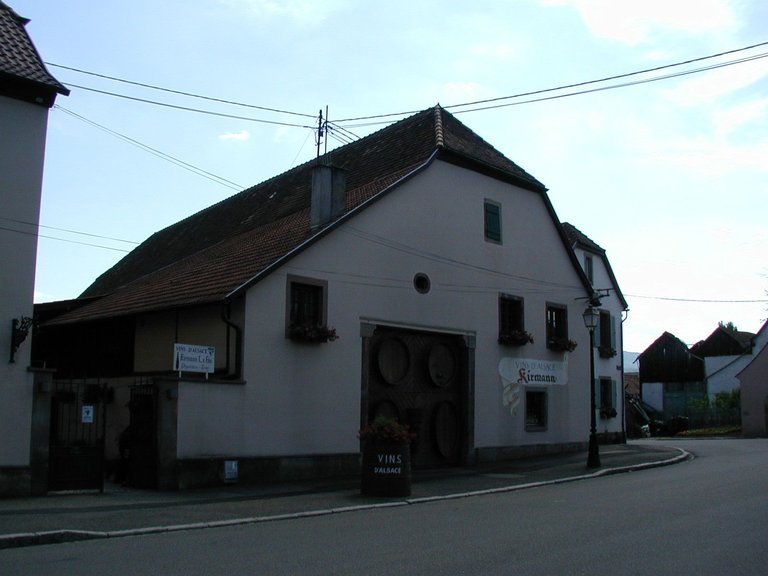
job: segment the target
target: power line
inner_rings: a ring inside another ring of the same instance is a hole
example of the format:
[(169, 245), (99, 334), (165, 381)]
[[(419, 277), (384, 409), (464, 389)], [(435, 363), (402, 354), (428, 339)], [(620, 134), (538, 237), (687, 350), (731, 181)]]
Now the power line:
[(3, 220), (20, 224), (32, 226), (38, 228), (43, 228), (65, 232), (80, 235), (126, 243), (137, 245), (139, 244), (139, 242), (94, 234), (67, 229), (44, 225), (26, 221), (4, 217), (0, 217)]
[(125, 135), (104, 126), (83, 116), (56, 104), (54, 107), (92, 126), (104, 131), (125, 141), (126, 142), (193, 173), (226, 187), (236, 191), (239, 191), (245, 188), (236, 183), (199, 168), (191, 164), (151, 147)]
[(75, 84), (67, 84), (67, 86), (97, 93), (139, 102), (179, 110), (227, 118), (259, 123), (289, 127), (308, 128), (312, 128), (312, 126), (284, 122), (267, 120), (249, 117), (216, 112), (184, 106), (171, 104), (112, 92)]
[(81, 242), (73, 240), (43, 235), (36, 232), (29, 232), (0, 226), (0, 230), (21, 234), (33, 236), (40, 238), (50, 239), (65, 242), (86, 246), (127, 253), (131, 251), (129, 250), (89, 243)]
[[(733, 54), (768, 45), (768, 41), (719, 53), (665, 65), (602, 78), (565, 85), (532, 91), (501, 97), (445, 106), (446, 109), (453, 108), (458, 108), (499, 101), (519, 98), (596, 84), (662, 70)], [(402, 112), (348, 118), (336, 121), (337, 123), (348, 122), (355, 122), (363, 120), (374, 120), (414, 114), (419, 111), (406, 111)], [(743, 62), (748, 60), (746, 58), (718, 65), (714, 67), (724, 66)], [(674, 76), (664, 76), (651, 80), (644, 80), (647, 82), (669, 78)], [(709, 66), (694, 71), (697, 72), (709, 70)], [(586, 91), (569, 94), (573, 95), (587, 93)], [(621, 87), (632, 84), (623, 84), (616, 87)], [(355, 126), (367, 126), (371, 124), (363, 124)], [(541, 100), (532, 100), (526, 102), (532, 102)], [(480, 108), (484, 110), (489, 108)]]
[(768, 300), (731, 300), (709, 299), (697, 299), (651, 296), (641, 295), (625, 294), (625, 296), (634, 298), (677, 302), (700, 303), (739, 304), (764, 303), (768, 303)]
[[(617, 75), (595, 80), (585, 81), (567, 85), (508, 96), (481, 100), (457, 105), (446, 106), (446, 108), (469, 106), (534, 95), (573, 88), (625, 78), (642, 74), (653, 72), (694, 63), (727, 55), (733, 54), (768, 45), (768, 41), (711, 55), (691, 59), (684, 61)], [(709, 68), (703, 68), (700, 70), (706, 70)]]
[(68, 66), (47, 62), (45, 62), (46, 65), (68, 70), (83, 74), (123, 83), (185, 96), (195, 98), (237, 106), (245, 107), (259, 110), (309, 118), (316, 118), (311, 114), (307, 114), (250, 104), (206, 96), (135, 81), (88, 71)]
[[(562, 98), (609, 90), (658, 81), (692, 74), (742, 63), (768, 57), (768, 53), (765, 53), (748, 57), (741, 59), (691, 70), (645, 79), (608, 86), (601, 87), (545, 97), (537, 98), (516, 102), (511, 102), (462, 110), (454, 111), (458, 114), (513, 106)], [(450, 106), (450, 108), (458, 106), (466, 106), (466, 104), (460, 105)]]

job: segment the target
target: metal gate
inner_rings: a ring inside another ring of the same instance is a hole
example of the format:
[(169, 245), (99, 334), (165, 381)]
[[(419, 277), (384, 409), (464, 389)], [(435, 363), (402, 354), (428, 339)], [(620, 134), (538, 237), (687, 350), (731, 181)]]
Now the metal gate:
[(103, 490), (104, 482), (104, 442), (106, 426), (106, 407), (107, 387), (105, 383), (81, 381), (54, 381), (51, 407), (48, 482), (48, 491), (91, 489)]
[(127, 483), (138, 488), (157, 488), (157, 466), (158, 462), (157, 437), (157, 416), (158, 388), (149, 381), (132, 385), (130, 389), (130, 424), (125, 437), (121, 437), (121, 458), (125, 449), (128, 463), (128, 474)]

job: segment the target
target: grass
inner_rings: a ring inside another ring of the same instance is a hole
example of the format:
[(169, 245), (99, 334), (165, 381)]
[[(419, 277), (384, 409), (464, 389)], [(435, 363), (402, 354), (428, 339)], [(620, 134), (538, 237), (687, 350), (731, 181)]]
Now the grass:
[(725, 426), (723, 427), (703, 428), (679, 432), (676, 436), (685, 437), (700, 437), (723, 436), (728, 436), (741, 435), (741, 426)]

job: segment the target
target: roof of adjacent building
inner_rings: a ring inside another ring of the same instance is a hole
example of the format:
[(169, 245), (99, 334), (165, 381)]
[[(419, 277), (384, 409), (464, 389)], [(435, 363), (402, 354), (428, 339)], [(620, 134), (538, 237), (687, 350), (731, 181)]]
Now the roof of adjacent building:
[[(329, 232), (337, 224), (365, 208), (401, 182), (430, 165), (435, 158), (463, 165), (542, 195), (551, 211), (544, 185), (494, 148), (440, 106), (423, 111), (248, 189), (191, 216), (154, 234), (97, 279), (80, 297), (98, 299), (59, 318), (56, 322), (74, 322), (207, 304), (231, 297), (265, 276), (303, 248)], [(318, 162), (343, 169), (346, 177), (346, 208), (339, 219), (318, 230), (310, 227), (311, 174)]]
[(49, 73), (28, 34), (25, 27), (29, 20), (18, 15), (6, 4), (0, 0), (0, 94), (51, 107), (57, 94), (69, 95), (69, 90), (60, 83)]
[(750, 332), (740, 331), (721, 325), (719, 325), (706, 339), (696, 343), (691, 348), (691, 353), (701, 357), (724, 356), (731, 356), (751, 353), (755, 334)]
[[(600, 257), (603, 263), (613, 285), (610, 289), (615, 293), (624, 310), (628, 310), (628, 304), (622, 293), (609, 261), (605, 250), (572, 224), (565, 222), (561, 225), (572, 248), (579, 248), (592, 253)], [(603, 287), (594, 287), (598, 289)]]

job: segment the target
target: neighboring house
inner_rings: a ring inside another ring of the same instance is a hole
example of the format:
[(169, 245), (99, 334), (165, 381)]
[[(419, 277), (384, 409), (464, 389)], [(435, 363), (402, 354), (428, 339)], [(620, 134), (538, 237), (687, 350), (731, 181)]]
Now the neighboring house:
[(599, 297), (600, 323), (594, 333), (594, 343), (596, 348), (595, 369), (595, 377), (596, 403), (599, 409), (598, 432), (607, 440), (624, 440), (626, 416), (624, 399), (623, 330), (624, 313), (628, 310), (628, 305), (621, 291), (604, 249), (571, 224), (563, 222), (563, 227), (570, 244), (588, 279)]
[[(672, 335), (666, 332), (639, 356), (641, 393), (643, 400), (669, 417), (682, 416), (701, 418), (714, 416), (702, 414), (701, 410), (691, 406), (691, 402), (708, 400), (711, 405), (719, 394), (740, 390), (738, 375), (754, 358), (756, 351), (754, 347), (755, 334), (733, 330), (721, 325), (711, 333), (708, 338), (697, 343), (690, 348)], [(722, 418), (738, 419), (738, 413), (728, 415), (723, 414)]]
[(748, 362), (736, 376), (740, 382), (742, 431), (744, 436), (768, 436), (768, 321), (766, 321), (753, 339), (753, 354)]
[(664, 332), (661, 336), (638, 356), (641, 399), (654, 408), (664, 413), (667, 418), (684, 415), (691, 400), (700, 400), (706, 396), (706, 391), (703, 359), (691, 354), (686, 344), (668, 332)]
[[(359, 471), (359, 427), (377, 415), (394, 416), (416, 431), (412, 457), (414, 467), (445, 467), (546, 452), (585, 449), (589, 430), (589, 338), (581, 313), (596, 295), (552, 207), (544, 186), (438, 105), (244, 191), (153, 235), (93, 283), (79, 302), (48, 306), (36, 358), (67, 376), (89, 379), (91, 402), (104, 397), (110, 412), (106, 447), (114, 447), (117, 431), (128, 423), (132, 483), (174, 489), (232, 480), (253, 481), (350, 473)], [(615, 348), (618, 356), (598, 360), (603, 375), (620, 381), (620, 333), (612, 333), (600, 341)], [(604, 309), (617, 318), (624, 304), (612, 277)], [(599, 285), (608, 280), (609, 268), (603, 260)], [(608, 431), (620, 432), (619, 419), (610, 417)], [(75, 394), (61, 394), (61, 402), (76, 402)]]
[(0, 495), (18, 495), (41, 491), (45, 483), (44, 462), (47, 458), (47, 422), (45, 403), (37, 392), (46, 390), (46, 373), (30, 371), (31, 329), (39, 215), (48, 112), (58, 94), (68, 94), (68, 90), (49, 74), (25, 29), (26, 19), (20, 17), (4, 3), (0, 1), (0, 267), (3, 277), (0, 283), (0, 350), (4, 356), (0, 369)]
[(739, 331), (720, 325), (710, 335), (707, 339), (697, 343), (691, 347), (690, 353), (703, 359), (707, 392), (709, 399), (713, 401), (718, 393), (738, 390), (740, 385), (737, 375), (752, 359), (754, 333)]

